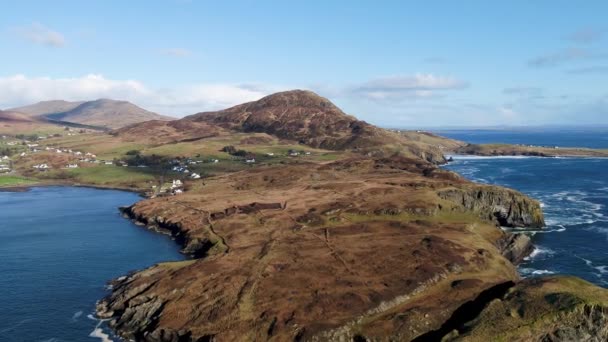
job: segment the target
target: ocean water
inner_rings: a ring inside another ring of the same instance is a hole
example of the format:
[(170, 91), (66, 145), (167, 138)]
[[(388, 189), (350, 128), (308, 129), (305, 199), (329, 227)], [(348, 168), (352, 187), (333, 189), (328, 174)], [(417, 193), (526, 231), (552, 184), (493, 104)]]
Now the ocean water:
[[(558, 158), (454, 156), (455, 160), (444, 168), (454, 171), (471, 180), (483, 183), (501, 185), (518, 190), (542, 202), (546, 223), (545, 229), (532, 232), (535, 250), (519, 268), (522, 275), (528, 277), (550, 274), (566, 274), (575, 275), (604, 287), (608, 287), (608, 183), (608, 159), (596, 158)], [(571, 146), (582, 146), (589, 137), (581, 133), (580, 142), (573, 141)], [(608, 142), (601, 144), (596, 142), (598, 148), (608, 148)], [(523, 143), (537, 144), (532, 137)], [(565, 146), (566, 142), (562, 142), (555, 136), (557, 144)], [(572, 136), (568, 135), (565, 141), (572, 141)], [(511, 142), (515, 138), (503, 140)], [(488, 138), (494, 141), (496, 136)], [(489, 142), (481, 139), (480, 143)]]
[(483, 143), (494, 143), (525, 144), (541, 146), (577, 147), (600, 148), (608, 148), (608, 128), (597, 128), (543, 129), (528, 128), (514, 131), (502, 130), (437, 130), (433, 132), (446, 137), (476, 144)]
[(26, 192), (0, 192), (0, 341), (11, 342), (107, 341), (113, 339), (93, 317), (96, 301), (109, 293), (105, 286), (107, 281), (133, 270), (141, 269), (162, 261), (183, 259), (176, 244), (167, 237), (136, 226), (120, 216), (117, 207), (134, 203), (140, 199), (136, 194), (120, 191), (70, 187), (39, 187)]

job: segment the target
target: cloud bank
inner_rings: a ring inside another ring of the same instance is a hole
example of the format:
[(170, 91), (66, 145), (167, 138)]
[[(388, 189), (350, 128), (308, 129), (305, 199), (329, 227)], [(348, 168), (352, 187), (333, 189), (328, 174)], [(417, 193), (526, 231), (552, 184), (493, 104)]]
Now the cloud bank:
[(71, 78), (28, 77), (24, 75), (17, 75), (6, 77), (0, 77), (0, 108), (9, 108), (34, 103), (40, 101), (62, 99), (71, 101), (88, 100), (100, 98), (111, 98), (119, 100), (127, 100), (151, 110), (164, 114), (179, 116), (195, 113), (200, 111), (221, 109), (245, 102), (256, 100), (276, 90), (262, 85), (238, 84), (190, 84), (167, 89), (154, 89), (136, 80), (113, 80), (98, 74), (90, 74), (81, 77)]
[(352, 93), (374, 100), (381, 101), (387, 100), (392, 101), (415, 98), (425, 98), (438, 96), (444, 91), (448, 90), (463, 89), (469, 85), (465, 82), (454, 78), (441, 76), (437, 76), (433, 74), (413, 74), (415, 75), (397, 76), (392, 76), (374, 79), (352, 88)]

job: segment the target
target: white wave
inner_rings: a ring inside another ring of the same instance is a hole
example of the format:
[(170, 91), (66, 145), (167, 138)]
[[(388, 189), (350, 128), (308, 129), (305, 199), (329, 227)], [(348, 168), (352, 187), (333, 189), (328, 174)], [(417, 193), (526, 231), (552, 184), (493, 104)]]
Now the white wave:
[(552, 250), (548, 248), (539, 246), (540, 245), (535, 245), (533, 250), (530, 254), (530, 255), (524, 258), (524, 260), (530, 260), (538, 257), (544, 255), (551, 256), (555, 254), (556, 253)]
[(602, 266), (595, 266), (594, 268), (598, 270), (601, 273), (599, 274), (604, 274), (608, 273), (608, 266), (604, 265), (600, 265)]
[(523, 276), (532, 275), (538, 275), (555, 274), (555, 272), (549, 270), (543, 269), (523, 268), (518, 269)]
[(588, 230), (593, 231), (598, 233), (606, 235), (606, 236), (608, 240), (608, 228), (596, 227), (590, 227), (585, 230)]
[(558, 225), (556, 226), (561, 227), (554, 230), (556, 232), (562, 232), (566, 230), (566, 229), (567, 228), (562, 225)]
[(113, 340), (111, 339), (109, 334), (105, 333), (102, 327), (102, 324), (106, 321), (108, 321), (108, 319), (100, 319), (89, 313), (86, 317), (90, 319), (98, 322), (96, 326), (93, 331), (89, 334), (89, 337), (97, 338), (101, 339), (102, 342), (113, 342)]
[(101, 339), (102, 342), (112, 342), (114, 341), (110, 338), (109, 334), (104, 333), (102, 329), (98, 326), (89, 334), (90, 337), (97, 338)]
[(590, 267), (593, 267), (593, 265), (592, 261), (589, 260), (576, 255), (574, 256), (580, 259), (585, 262), (586, 265)]
[(75, 313), (74, 314), (72, 317), (72, 321), (75, 321), (82, 316), (83, 312), (84, 311), (79, 311)]
[(531, 273), (535, 275), (551, 274), (555, 274), (555, 272), (547, 270), (535, 270)]

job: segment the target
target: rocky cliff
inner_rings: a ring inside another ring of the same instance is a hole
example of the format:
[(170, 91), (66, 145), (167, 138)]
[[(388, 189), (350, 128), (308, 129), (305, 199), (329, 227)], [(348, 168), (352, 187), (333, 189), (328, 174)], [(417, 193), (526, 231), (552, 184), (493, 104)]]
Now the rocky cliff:
[(496, 186), (475, 186), (469, 187), (449, 189), (439, 191), (438, 194), (441, 198), (458, 203), (467, 210), (477, 213), (486, 219), (494, 221), (500, 225), (506, 227), (544, 227), (544, 218), (539, 202), (512, 190)]

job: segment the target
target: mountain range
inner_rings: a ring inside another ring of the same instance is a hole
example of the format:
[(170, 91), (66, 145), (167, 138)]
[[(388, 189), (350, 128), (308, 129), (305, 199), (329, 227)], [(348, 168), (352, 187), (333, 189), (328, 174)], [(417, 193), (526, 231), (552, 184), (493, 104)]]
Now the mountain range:
[(92, 101), (82, 101), (72, 102), (60, 100), (45, 101), (26, 106), (9, 109), (9, 111), (22, 113), (34, 118), (40, 118), (52, 122), (57, 121), (81, 124), (109, 129), (115, 129), (136, 123), (151, 120), (170, 120), (172, 118), (148, 111), (129, 102), (106, 99), (99, 99)]

